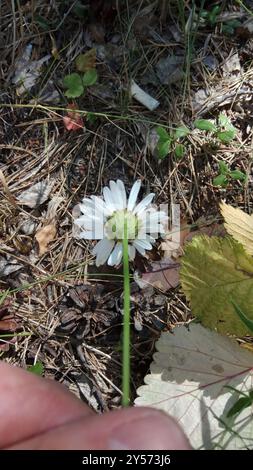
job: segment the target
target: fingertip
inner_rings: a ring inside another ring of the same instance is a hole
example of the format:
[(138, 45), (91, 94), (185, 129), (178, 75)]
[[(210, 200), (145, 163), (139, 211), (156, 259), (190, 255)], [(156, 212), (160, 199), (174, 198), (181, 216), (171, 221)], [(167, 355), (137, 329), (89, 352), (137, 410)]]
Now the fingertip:
[[(173, 418), (158, 410), (142, 407), (144, 408), (135, 408), (124, 411), (121, 424), (118, 427), (114, 428), (112, 433), (108, 440), (108, 448), (115, 450), (127, 449), (134, 450), (150, 450), (154, 449), (161, 450), (190, 450), (191, 448), (190, 444), (181, 427)], [(124, 421), (124, 414), (126, 419)]]

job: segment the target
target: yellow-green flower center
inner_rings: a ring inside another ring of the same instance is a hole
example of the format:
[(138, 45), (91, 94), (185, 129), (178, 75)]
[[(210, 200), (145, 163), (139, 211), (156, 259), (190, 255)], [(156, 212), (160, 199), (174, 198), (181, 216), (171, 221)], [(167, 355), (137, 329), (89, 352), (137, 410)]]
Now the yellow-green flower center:
[(124, 238), (124, 228), (126, 223), (127, 231), (127, 238), (131, 240), (135, 239), (137, 237), (139, 229), (139, 221), (137, 217), (133, 213), (126, 210), (122, 210), (116, 212), (109, 218), (105, 224), (105, 234), (108, 239), (110, 239), (122, 241)]

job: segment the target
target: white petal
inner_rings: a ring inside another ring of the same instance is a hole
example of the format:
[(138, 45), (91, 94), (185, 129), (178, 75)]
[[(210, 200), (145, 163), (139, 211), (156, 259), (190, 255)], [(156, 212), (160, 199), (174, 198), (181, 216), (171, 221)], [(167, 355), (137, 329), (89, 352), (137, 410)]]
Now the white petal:
[(141, 185), (141, 181), (139, 180), (137, 180), (134, 184), (132, 188), (129, 196), (127, 209), (130, 211), (132, 211), (136, 203), (136, 202), (139, 192)]
[(149, 240), (148, 237), (145, 241), (145, 239), (140, 240), (138, 239), (134, 241), (134, 245), (137, 249), (137, 244), (140, 248), (141, 247), (146, 250), (150, 250), (152, 249), (152, 245)]
[(103, 190), (103, 193), (106, 206), (108, 210), (112, 213), (117, 209), (117, 206), (116, 208), (114, 202), (110, 189), (107, 187), (106, 186)]
[(168, 217), (164, 212), (160, 211), (156, 211), (156, 212), (149, 213), (147, 214), (147, 218), (151, 223), (154, 222), (160, 222), (168, 219)]
[(98, 212), (98, 214), (103, 216), (104, 217), (110, 215), (110, 211), (107, 208), (105, 203), (103, 199), (97, 196), (92, 196), (93, 201), (94, 199), (95, 206), (96, 216)]
[[(79, 226), (83, 231), (83, 233), (89, 232), (93, 235), (88, 235), (88, 239), (100, 240), (100, 239), (104, 238), (104, 223), (102, 217), (100, 218), (102, 219), (94, 219), (88, 218), (85, 214), (78, 219), (74, 223)], [(84, 235), (80, 238), (86, 238)]]
[(127, 206), (127, 201), (126, 192), (124, 184), (121, 180), (117, 180), (117, 185), (119, 190), (121, 194), (122, 203), (122, 207), (124, 210)]
[(129, 244), (128, 246), (128, 250), (129, 260), (132, 261), (133, 261), (136, 255), (136, 250), (134, 246)]
[(145, 250), (142, 246), (139, 245), (138, 240), (135, 240), (133, 243), (133, 245), (139, 253), (143, 256), (145, 256), (146, 255)]
[(96, 255), (96, 266), (99, 266), (105, 263), (111, 252), (114, 246), (114, 241), (112, 240), (108, 240), (106, 237), (98, 242), (92, 251), (92, 254)]
[(133, 212), (139, 215), (145, 210), (152, 201), (155, 195), (154, 193), (151, 193), (145, 197), (135, 208)]
[(110, 181), (110, 187), (111, 193), (114, 203), (115, 207), (119, 210), (125, 209), (124, 208), (124, 201), (123, 201), (120, 189), (118, 187), (117, 183), (113, 182), (115, 181)]
[(99, 217), (98, 213), (96, 214), (95, 210), (95, 206), (92, 207), (84, 204), (79, 204), (80, 209), (83, 214), (87, 217), (91, 218), (92, 219), (97, 219), (101, 217), (100, 215)]
[(94, 235), (93, 231), (87, 231), (89, 230), (81, 232), (78, 236), (79, 239), (94, 240)]
[(95, 224), (95, 223), (94, 219), (86, 216), (87, 215), (82, 215), (77, 219), (73, 222), (80, 227), (85, 229), (86, 230), (92, 230)]
[(111, 254), (108, 260), (108, 265), (113, 266), (115, 265), (116, 266), (119, 264), (122, 258), (123, 250), (122, 243), (120, 242), (118, 242), (114, 248), (114, 249)]
[(163, 236), (162, 237), (168, 233), (168, 230), (165, 230), (162, 224), (158, 224), (153, 231), (151, 226), (149, 231), (148, 231), (151, 237), (155, 238), (156, 239), (161, 236)]
[(90, 197), (86, 198), (88, 197), (84, 197), (82, 201), (83, 204), (88, 205), (93, 205), (93, 202), (91, 198)]

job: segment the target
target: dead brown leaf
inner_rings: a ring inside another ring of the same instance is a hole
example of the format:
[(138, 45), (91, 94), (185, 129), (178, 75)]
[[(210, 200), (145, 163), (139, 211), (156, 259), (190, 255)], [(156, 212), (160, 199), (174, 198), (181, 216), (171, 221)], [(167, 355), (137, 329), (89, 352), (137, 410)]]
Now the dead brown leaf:
[(92, 48), (84, 54), (81, 54), (77, 57), (76, 62), (76, 67), (79, 72), (85, 72), (92, 69), (95, 69), (96, 65), (96, 49), (94, 48)]
[(181, 220), (179, 239), (179, 246), (171, 231), (169, 232), (164, 242), (162, 242), (162, 248), (164, 251), (164, 257), (159, 261), (155, 261), (151, 263), (151, 269), (148, 271), (139, 275), (135, 275), (135, 280), (141, 289), (149, 286), (153, 286), (163, 292), (165, 292), (179, 285), (179, 274), (181, 257), (183, 253), (183, 247), (185, 243), (191, 241), (193, 237), (204, 234), (208, 236), (224, 236), (226, 232), (223, 225), (215, 223), (209, 223), (202, 218), (196, 223), (199, 227), (197, 230), (191, 231), (191, 226), (187, 224), (186, 220)]
[(56, 224), (55, 222), (49, 223), (51, 224), (46, 225), (37, 231), (35, 235), (35, 239), (37, 240), (39, 247), (39, 255), (43, 255), (44, 254), (48, 251), (48, 247), (49, 243), (53, 241), (55, 238), (57, 233)]

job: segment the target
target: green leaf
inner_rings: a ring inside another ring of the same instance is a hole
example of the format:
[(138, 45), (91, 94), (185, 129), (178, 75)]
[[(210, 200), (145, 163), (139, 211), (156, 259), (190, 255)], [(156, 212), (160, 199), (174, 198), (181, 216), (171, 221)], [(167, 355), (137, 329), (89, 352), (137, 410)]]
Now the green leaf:
[(65, 87), (68, 88), (65, 94), (67, 97), (72, 98), (78, 97), (82, 95), (84, 93), (84, 89), (81, 76), (76, 73), (75, 73), (65, 76), (63, 82)]
[(220, 114), (218, 120), (219, 126), (222, 127), (223, 127), (227, 130), (232, 130), (236, 131), (235, 127), (234, 127), (229, 119), (225, 114), (221, 113)]
[(179, 127), (175, 130), (175, 134), (174, 135), (175, 139), (177, 139), (185, 137), (191, 133), (190, 128), (189, 130), (186, 126), (183, 126)]
[(97, 72), (95, 69), (91, 69), (86, 72), (85, 73), (83, 77), (83, 85), (86, 87), (94, 85), (97, 81), (98, 77)]
[(159, 142), (166, 142), (172, 139), (171, 138), (171, 137), (166, 130), (162, 127), (157, 127), (156, 130), (156, 132), (159, 137)]
[(242, 24), (239, 20), (234, 20), (228, 21), (223, 24), (222, 27), (222, 32), (226, 33), (226, 34), (230, 35), (234, 34), (236, 28), (237, 28), (243, 25)]
[(232, 142), (230, 141), (234, 139), (236, 132), (235, 134), (235, 130), (234, 130), (230, 129), (232, 130), (221, 131), (217, 132), (216, 135), (218, 139), (222, 142), (227, 143)]
[(246, 174), (238, 170), (233, 170), (229, 172), (229, 175), (232, 179), (241, 181), (245, 181), (247, 177)]
[(208, 18), (209, 22), (212, 26), (216, 24), (217, 20), (217, 17), (221, 10), (221, 7), (219, 5), (215, 5), (212, 9), (210, 13), (208, 14)]
[(219, 175), (213, 179), (213, 185), (216, 186), (226, 187), (228, 184), (228, 180), (225, 174), (221, 174)]
[(231, 298), (231, 302), (234, 307), (236, 313), (242, 321), (251, 332), (253, 332), (253, 321), (248, 318), (243, 312), (237, 304)]
[(235, 314), (231, 300), (235, 299), (240, 308), (251, 322), (253, 319), (253, 260), (251, 256), (247, 254), (242, 246), (231, 237), (221, 238), (200, 236), (202, 237), (194, 237), (191, 243), (186, 244), (185, 253), (181, 262), (181, 281), (183, 290), (192, 307), (193, 314), (197, 316), (204, 325), (223, 334), (234, 334), (240, 336), (245, 335), (250, 333), (250, 329), (244, 324), (240, 320)]
[(158, 142), (156, 149), (157, 149), (158, 154), (158, 158), (160, 159), (164, 159), (168, 154), (171, 149), (171, 140), (167, 140), (167, 141)]
[(38, 15), (34, 17), (34, 21), (38, 24), (39, 27), (45, 31), (52, 29), (52, 25), (48, 22), (48, 20), (43, 17), (39, 15)]
[(201, 119), (200, 120), (196, 120), (194, 123), (194, 125), (197, 129), (206, 131), (211, 132), (216, 132), (217, 130), (216, 126), (210, 121), (209, 120)]
[(86, 122), (88, 122), (92, 124), (93, 123), (97, 120), (97, 116), (93, 113), (92, 112), (88, 112), (86, 116)]
[(223, 161), (220, 161), (218, 162), (219, 166), (219, 170), (221, 175), (227, 175), (229, 171), (229, 168), (227, 164)]
[(233, 417), (237, 414), (240, 413), (246, 408), (250, 406), (251, 406), (253, 399), (249, 396), (246, 397), (243, 397), (239, 398), (237, 402), (231, 407), (227, 414), (228, 419), (229, 418)]
[(186, 148), (185, 147), (183, 144), (177, 144), (175, 147), (175, 154), (176, 158), (180, 159), (184, 156)]
[(39, 362), (35, 362), (37, 363), (31, 366), (28, 366), (27, 369), (28, 371), (40, 376), (42, 376), (44, 372), (44, 367), (42, 363), (43, 362), (37, 361)]
[(88, 16), (89, 7), (87, 5), (83, 5), (80, 1), (76, 1), (78, 2), (74, 4), (74, 6), (73, 11), (78, 18), (82, 19), (82, 20)]

